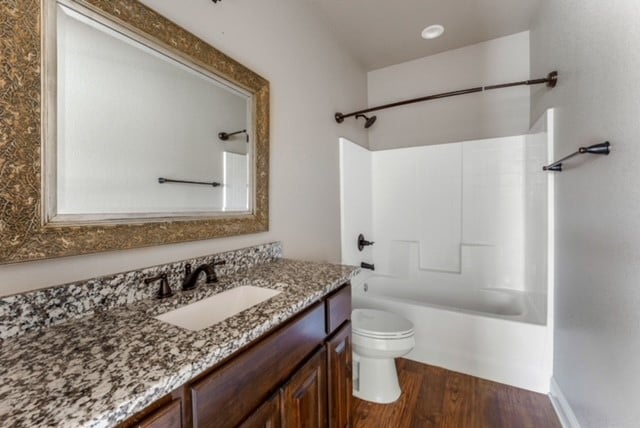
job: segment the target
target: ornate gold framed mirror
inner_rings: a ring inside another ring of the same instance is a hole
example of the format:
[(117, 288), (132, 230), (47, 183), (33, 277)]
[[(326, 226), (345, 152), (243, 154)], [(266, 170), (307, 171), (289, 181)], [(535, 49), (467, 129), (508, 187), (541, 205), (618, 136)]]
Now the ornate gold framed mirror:
[(0, 263), (7, 263), (157, 245), (264, 231), (268, 230), (269, 130), (269, 82), (136, 0), (27, 0), (0, 3), (3, 66), (0, 70), (0, 107), (2, 111), (0, 137)]

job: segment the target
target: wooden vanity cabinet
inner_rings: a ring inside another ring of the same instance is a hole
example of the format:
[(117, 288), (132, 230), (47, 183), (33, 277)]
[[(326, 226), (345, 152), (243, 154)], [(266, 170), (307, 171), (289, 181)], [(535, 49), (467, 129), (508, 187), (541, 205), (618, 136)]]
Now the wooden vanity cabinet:
[(174, 394), (163, 398), (120, 425), (128, 427), (135, 426), (149, 428), (322, 428), (350, 428), (352, 424), (351, 331), (350, 315), (351, 311), (350, 284), (347, 284), (257, 341), (242, 349), (177, 390)]

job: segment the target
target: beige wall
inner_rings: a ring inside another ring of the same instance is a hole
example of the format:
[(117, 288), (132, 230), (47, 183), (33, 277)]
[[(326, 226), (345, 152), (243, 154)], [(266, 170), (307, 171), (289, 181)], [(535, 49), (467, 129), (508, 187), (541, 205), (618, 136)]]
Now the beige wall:
[(325, 260), (335, 262), (340, 260), (339, 165), (338, 137), (344, 136), (363, 145), (367, 145), (367, 136), (361, 127), (352, 122), (337, 125), (333, 119), (333, 113), (338, 110), (347, 111), (366, 104), (366, 73), (345, 51), (308, 7), (297, 0), (252, 1), (244, 0), (225, 1), (217, 4), (207, 1), (178, 2), (171, 0), (143, 0), (146, 4), (191, 31), (269, 80), (271, 84), (271, 146), (270, 231), (265, 233), (174, 245), (10, 265), (0, 266), (0, 296), (90, 277), (231, 249), (277, 240), (283, 241), (285, 256), (310, 260)]
[[(371, 150), (427, 145), (526, 134), (529, 127), (528, 117), (530, 104), (529, 91), (526, 87), (515, 87), (424, 102), (376, 112), (378, 120), (368, 133)], [(493, 84), (524, 80), (529, 79), (529, 32), (524, 32), (368, 72), (368, 96), (369, 106), (373, 106), (432, 94)]]
[(558, 174), (556, 180), (556, 286), (554, 377), (582, 427), (637, 427), (640, 420), (640, 223), (640, 56), (640, 2), (633, 0), (604, 1), (598, 0), (557, 0), (542, 2), (542, 8), (531, 30), (532, 76), (557, 68), (560, 78), (558, 87), (551, 91), (532, 90), (532, 120), (549, 107), (557, 107), (556, 128), (556, 158), (572, 152), (579, 146), (611, 140), (613, 153), (608, 157), (584, 157), (565, 164), (566, 170)]

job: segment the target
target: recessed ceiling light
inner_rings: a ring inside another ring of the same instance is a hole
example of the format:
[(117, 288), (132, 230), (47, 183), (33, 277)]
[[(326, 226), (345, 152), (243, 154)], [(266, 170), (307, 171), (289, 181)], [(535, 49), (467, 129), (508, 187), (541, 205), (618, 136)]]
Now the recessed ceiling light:
[(441, 25), (435, 24), (437, 25), (431, 25), (427, 27), (422, 31), (421, 36), (424, 39), (434, 39), (440, 36), (444, 33), (444, 27)]

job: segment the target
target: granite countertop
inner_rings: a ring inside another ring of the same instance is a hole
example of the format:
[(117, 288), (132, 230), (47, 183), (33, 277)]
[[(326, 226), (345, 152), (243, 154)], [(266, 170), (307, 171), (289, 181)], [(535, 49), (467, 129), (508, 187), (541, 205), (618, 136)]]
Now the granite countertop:
[[(280, 260), (224, 277), (215, 286), (201, 285), (195, 290), (177, 293), (167, 300), (146, 300), (125, 307), (108, 310), (5, 341), (0, 347), (0, 425), (15, 427), (53, 426), (58, 427), (105, 427), (117, 424), (188, 381), (247, 344), (315, 302), (354, 276), (358, 269), (354, 267), (287, 260)], [(194, 332), (155, 320), (154, 316), (231, 288), (248, 284), (280, 290), (281, 294), (208, 328)]]

